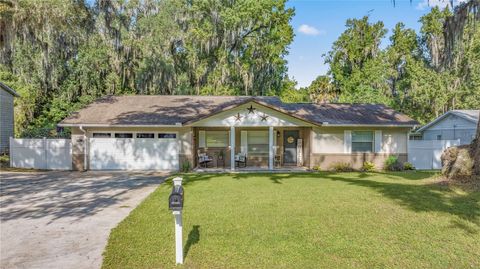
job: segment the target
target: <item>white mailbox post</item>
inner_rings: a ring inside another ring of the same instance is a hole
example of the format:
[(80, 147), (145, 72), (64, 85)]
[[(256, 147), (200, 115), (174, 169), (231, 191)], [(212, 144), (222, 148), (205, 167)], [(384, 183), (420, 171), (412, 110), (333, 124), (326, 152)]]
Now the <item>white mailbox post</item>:
[(172, 211), (175, 219), (175, 234), (176, 264), (183, 264), (183, 257), (182, 234), (182, 219), (183, 199), (183, 195), (182, 178), (177, 177), (173, 179), (174, 186), (169, 198), (169, 207)]

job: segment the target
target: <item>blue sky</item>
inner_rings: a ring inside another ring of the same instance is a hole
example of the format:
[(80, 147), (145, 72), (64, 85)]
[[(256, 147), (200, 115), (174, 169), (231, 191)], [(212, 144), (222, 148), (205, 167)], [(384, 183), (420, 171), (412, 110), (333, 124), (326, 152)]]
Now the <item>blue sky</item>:
[(399, 22), (403, 22), (408, 28), (412, 28), (418, 32), (420, 28), (419, 18), (430, 10), (431, 5), (437, 5), (444, 6), (447, 4), (441, 0), (430, 0), (430, 6), (427, 4), (427, 0), (413, 0), (410, 4), (410, 0), (396, 0), (395, 8), (390, 0), (290, 0), (287, 6), (295, 8), (295, 15), (292, 21), (292, 25), (295, 31), (295, 36), (294, 40), (290, 46), (288, 59), (289, 76), (295, 78), (298, 82), (297, 88), (307, 86), (319, 75), (324, 74), (328, 71), (328, 66), (325, 65), (322, 55), (329, 51), (333, 43), (345, 29), (345, 23), (348, 18), (360, 18), (369, 13), (371, 22), (382, 20), (389, 31), (386, 38), (381, 46), (386, 46), (393, 27)]

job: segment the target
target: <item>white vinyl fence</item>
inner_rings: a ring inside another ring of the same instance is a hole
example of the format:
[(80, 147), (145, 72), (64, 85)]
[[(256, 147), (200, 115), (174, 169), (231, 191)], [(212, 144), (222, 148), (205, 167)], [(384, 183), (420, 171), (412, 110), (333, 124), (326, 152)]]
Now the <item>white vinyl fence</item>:
[(414, 165), (418, 169), (424, 169), (428, 170), (433, 169), (442, 169), (441, 156), (444, 150), (449, 147), (456, 146), (460, 144), (460, 140), (458, 139), (456, 140), (410, 140), (408, 146), (408, 161)]
[(25, 168), (46, 169), (53, 170), (71, 170), (72, 167), (71, 140), (67, 139), (18, 139), (10, 138), (10, 167)]

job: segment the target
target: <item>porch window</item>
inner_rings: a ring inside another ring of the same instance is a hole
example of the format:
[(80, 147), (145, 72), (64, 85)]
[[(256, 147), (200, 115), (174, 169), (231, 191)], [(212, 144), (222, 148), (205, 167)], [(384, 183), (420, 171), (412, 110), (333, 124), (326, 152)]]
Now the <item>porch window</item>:
[(136, 136), (138, 138), (154, 138), (154, 133), (137, 133)]
[(206, 131), (206, 147), (227, 147), (229, 142), (228, 133), (227, 131)]
[(93, 138), (111, 138), (111, 134), (109, 133), (93, 133)]
[(249, 131), (247, 132), (248, 154), (251, 156), (268, 156), (269, 152), (269, 135), (268, 131)]
[(133, 138), (133, 134), (131, 133), (115, 133), (115, 138)]
[(352, 134), (352, 152), (372, 152), (373, 150), (374, 141), (373, 137), (373, 131), (353, 131)]
[(159, 139), (174, 139), (176, 138), (176, 134), (174, 133), (159, 133), (158, 136)]

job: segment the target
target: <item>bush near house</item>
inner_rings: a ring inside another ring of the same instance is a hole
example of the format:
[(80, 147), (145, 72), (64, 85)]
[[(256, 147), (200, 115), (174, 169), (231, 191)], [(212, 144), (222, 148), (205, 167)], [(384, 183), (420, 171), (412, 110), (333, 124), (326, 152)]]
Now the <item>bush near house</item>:
[(413, 170), (417, 169), (413, 166), (413, 164), (409, 162), (405, 162), (403, 165), (403, 169), (406, 170)]
[(403, 166), (401, 162), (399, 162), (398, 158), (394, 156), (389, 156), (385, 161), (384, 165), (384, 169), (388, 171), (401, 171), (403, 170)]
[(190, 172), (191, 170), (191, 163), (188, 161), (184, 161), (182, 164), (181, 171), (185, 173)]
[(5, 154), (1, 155), (0, 156), (0, 168), (5, 168), (10, 166), (10, 162), (9, 155)]
[(351, 164), (344, 162), (336, 162), (331, 165), (330, 170), (337, 172), (350, 172), (354, 171), (354, 170), (351, 165)]
[(375, 168), (375, 164), (372, 162), (367, 161), (363, 163), (362, 168), (361, 170), (365, 172), (372, 172), (376, 170)]

